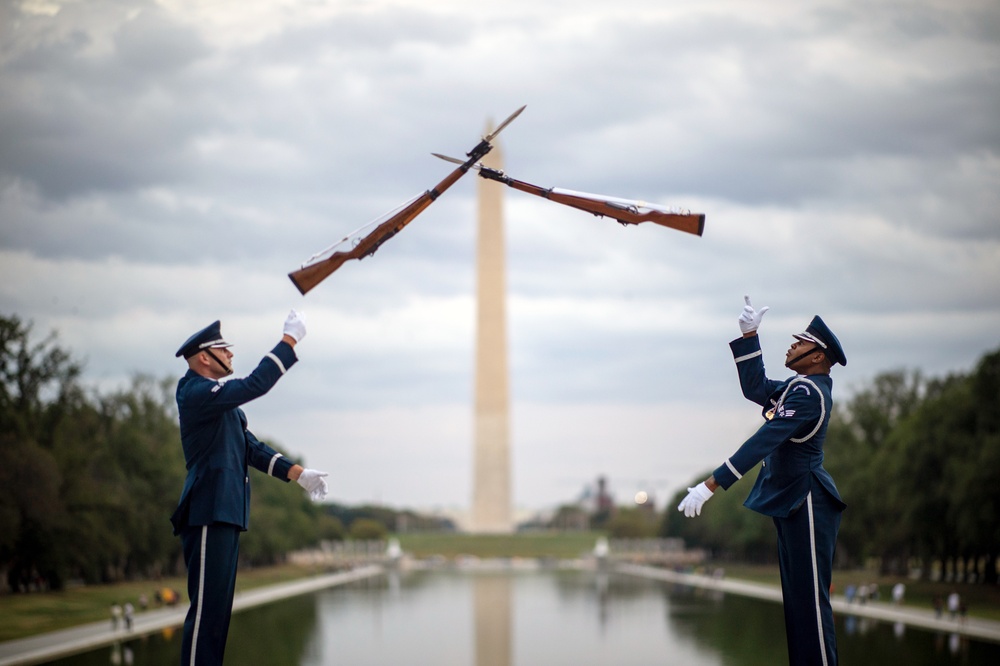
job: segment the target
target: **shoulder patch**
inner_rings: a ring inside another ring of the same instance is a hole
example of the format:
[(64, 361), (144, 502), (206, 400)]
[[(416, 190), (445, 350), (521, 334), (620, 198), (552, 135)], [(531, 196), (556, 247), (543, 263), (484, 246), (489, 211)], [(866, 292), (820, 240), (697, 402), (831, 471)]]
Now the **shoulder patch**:
[(803, 383), (797, 383), (792, 390), (794, 391), (803, 390), (805, 391), (807, 395), (812, 395), (807, 384)]

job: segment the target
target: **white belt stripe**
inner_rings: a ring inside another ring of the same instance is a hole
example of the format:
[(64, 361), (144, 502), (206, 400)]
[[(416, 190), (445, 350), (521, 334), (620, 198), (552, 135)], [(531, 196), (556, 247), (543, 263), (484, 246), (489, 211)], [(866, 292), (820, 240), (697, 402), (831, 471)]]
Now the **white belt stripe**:
[(817, 556), (815, 536), (815, 527), (812, 496), (811, 491), (807, 496), (807, 501), (810, 537), (810, 544), (813, 574), (815, 608), (817, 623), (820, 650), (822, 657), (822, 662), (824, 666), (828, 664), (820, 603), (820, 598), (818, 572)]
[(269, 465), (267, 473), (269, 476), (273, 476), (273, 472), (274, 466), (278, 458), (282, 458), (282, 454), (276, 453), (271, 459)]
[(785, 395), (795, 382), (803, 382), (808, 384), (816, 390), (820, 398), (821, 413), (815, 426), (809, 434), (801, 438), (790, 438), (791, 442), (800, 443), (806, 441), (813, 437), (819, 430), (825, 419), (825, 400), (823, 394), (818, 388), (815, 383), (810, 380), (803, 378), (798, 378), (791, 381), (778, 404), (783, 402)]
[(737, 357), (734, 359), (736, 363), (739, 363), (762, 355), (762, 350), (757, 350), (757, 351), (743, 356)]
[(728, 458), (725, 462), (726, 465), (735, 476), (738, 480), (742, 478), (742, 474), (740, 474)]
[(202, 533), (200, 553), (198, 599), (191, 645), (190, 665), (193, 666), (196, 662), (196, 656), (198, 641), (198, 637), (202, 613), (204, 593), (205, 569), (207, 541), (207, 526), (203, 526)]
[(271, 358), (275, 362), (282, 374), (286, 374), (286, 368), (278, 357), (270, 352), (266, 354), (266, 357)]

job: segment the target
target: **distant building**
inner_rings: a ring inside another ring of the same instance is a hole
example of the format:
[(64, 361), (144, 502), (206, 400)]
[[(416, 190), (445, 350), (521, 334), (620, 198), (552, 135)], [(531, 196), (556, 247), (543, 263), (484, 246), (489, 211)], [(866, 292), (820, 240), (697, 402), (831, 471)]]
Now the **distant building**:
[(596, 513), (607, 512), (611, 512), (614, 508), (613, 499), (607, 488), (607, 480), (605, 476), (600, 476), (597, 481), (598, 485), (598, 489), (596, 499), (597, 506), (595, 511)]

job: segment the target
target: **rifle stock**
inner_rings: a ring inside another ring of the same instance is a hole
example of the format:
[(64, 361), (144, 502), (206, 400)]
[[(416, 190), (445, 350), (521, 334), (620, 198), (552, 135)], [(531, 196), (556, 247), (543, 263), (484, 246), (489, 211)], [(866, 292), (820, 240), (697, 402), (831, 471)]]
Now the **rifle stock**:
[(312, 264), (287, 274), (290, 279), (303, 296), (336, 270), (342, 263), (348, 259), (343, 252), (331, 257), (326, 260)]
[[(441, 185), (436, 188), (425, 192), (404, 208), (381, 223), (370, 233), (363, 238), (353, 247), (346, 251), (335, 251), (327, 258), (305, 266), (287, 275), (300, 292), (304, 295), (343, 265), (347, 261), (353, 259), (360, 260), (374, 253), (379, 246), (397, 233), (425, 209), (437, 196), (435, 192)], [(456, 176), (451, 182), (457, 180)]]

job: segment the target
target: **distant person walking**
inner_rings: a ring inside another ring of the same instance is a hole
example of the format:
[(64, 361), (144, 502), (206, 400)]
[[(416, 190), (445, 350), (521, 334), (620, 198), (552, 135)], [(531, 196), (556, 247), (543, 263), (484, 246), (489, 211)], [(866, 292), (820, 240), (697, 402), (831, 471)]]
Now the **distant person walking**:
[(935, 595), (932, 599), (932, 605), (936, 618), (940, 619), (942, 615), (944, 603), (940, 595)]
[(133, 628), (134, 613), (135, 609), (131, 602), (126, 602), (123, 607), (123, 614), (126, 631), (131, 632)]
[(199, 331), (182, 344), (175, 356), (185, 358), (189, 369), (178, 384), (176, 393), (182, 443), (188, 472), (178, 505), (171, 519), (175, 534), (180, 535), (188, 574), (188, 593), (191, 604), (184, 623), (181, 666), (222, 666), (236, 581), (240, 533), (248, 529), (250, 500), (249, 466), (284, 481), (296, 480), (316, 501), (327, 495), (326, 473), (300, 467), (257, 439), (247, 428), (247, 418), (240, 406), (267, 393), (298, 360), (293, 347), (306, 335), (303, 317), (293, 310), (285, 321), (282, 339), (246, 378), (221, 381), (232, 373), (230, 344), (223, 339), (219, 320)]
[(961, 604), (960, 596), (956, 591), (952, 591), (947, 598), (947, 608), (951, 619), (955, 619), (960, 610)]
[(804, 332), (794, 335), (795, 340), (786, 353), (785, 366), (797, 374), (780, 382), (766, 377), (757, 330), (767, 307), (755, 311), (748, 295), (739, 321), (742, 337), (730, 342), (744, 396), (763, 407), (764, 424), (705, 481), (692, 488), (677, 508), (690, 518), (697, 515), (719, 486), (726, 490), (763, 460), (763, 466), (744, 506), (773, 518), (778, 537), (778, 551), (789, 661), (794, 666), (837, 666), (836, 638), (830, 596), (833, 558), (841, 516), (845, 506), (830, 474), (823, 467), (823, 447), (833, 404), (830, 371), (834, 364), (846, 365), (847, 360), (839, 340), (819, 316), (814, 317)]
[(111, 622), (111, 627), (112, 631), (117, 631), (123, 612), (122, 606), (115, 602), (110, 606)]

